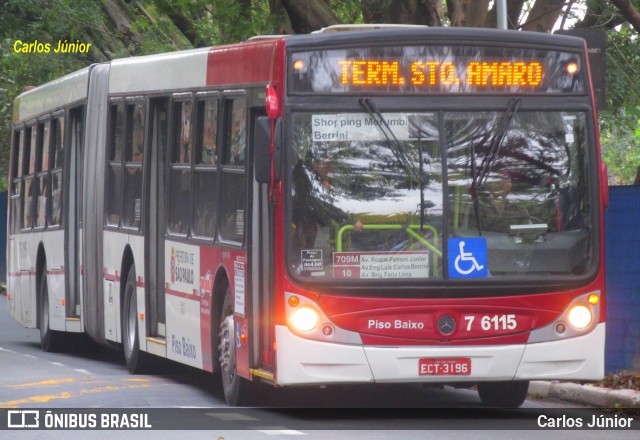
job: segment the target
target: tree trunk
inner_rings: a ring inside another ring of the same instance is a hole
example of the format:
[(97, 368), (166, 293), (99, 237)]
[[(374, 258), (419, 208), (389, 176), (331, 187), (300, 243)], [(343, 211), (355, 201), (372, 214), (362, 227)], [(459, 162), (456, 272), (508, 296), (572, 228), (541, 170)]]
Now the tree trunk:
[(522, 26), (522, 30), (550, 33), (562, 12), (562, 8), (565, 4), (564, 0), (536, 0), (536, 1), (527, 18), (527, 21)]
[(438, 26), (442, 25), (442, 9), (439, 1), (435, 0), (400, 0), (396, 1), (380, 0), (362, 0), (362, 6), (363, 16), (366, 23), (412, 24), (421, 25)]
[(640, 33), (640, 13), (633, 5), (630, 0), (612, 0), (612, 3), (619, 9), (622, 14), (629, 22), (638, 33)]
[(126, 4), (120, 0), (101, 0), (101, 6), (103, 10), (114, 25), (114, 29), (132, 41), (138, 48), (142, 42), (142, 38), (140, 34), (132, 30), (133, 20)]
[(276, 24), (273, 30), (273, 34), (293, 34), (295, 33), (292, 26), (290, 18), (281, 0), (269, 0), (270, 12), (271, 16)]
[(447, 13), (452, 27), (458, 27), (462, 26), (465, 19), (465, 12), (461, 5), (460, 0), (447, 0)]
[[(519, 21), (523, 6), (525, 0), (507, 0), (507, 29), (517, 29), (519, 26)], [(485, 27), (490, 28), (497, 28), (497, 2), (494, 1), (493, 7), (490, 10), (485, 21)]]
[(461, 7), (464, 11), (464, 17), (461, 25), (467, 27), (484, 27), (488, 12), (489, 0), (460, 0)]
[(340, 23), (340, 21), (333, 11), (330, 4), (323, 0), (281, 0), (284, 7), (289, 15), (293, 29), (297, 33), (308, 33), (332, 25)]

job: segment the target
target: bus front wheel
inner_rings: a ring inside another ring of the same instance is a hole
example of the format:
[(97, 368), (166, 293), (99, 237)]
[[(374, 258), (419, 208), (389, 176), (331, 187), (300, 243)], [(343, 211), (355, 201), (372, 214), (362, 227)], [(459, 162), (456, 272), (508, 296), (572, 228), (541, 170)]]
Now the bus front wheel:
[(139, 336), (137, 314), (137, 284), (135, 268), (133, 265), (129, 271), (125, 287), (124, 300), (124, 304), (122, 316), (122, 343), (126, 364), (128, 369), (131, 374), (139, 374), (144, 371), (145, 355), (139, 348)]
[(513, 381), (511, 382), (481, 382), (477, 384), (477, 387), (481, 401), (485, 405), (493, 407), (512, 408), (516, 408), (522, 405), (527, 397), (529, 385), (529, 381)]
[(246, 404), (248, 392), (249, 382), (237, 375), (236, 360), (236, 339), (234, 321), (234, 315), (230, 292), (228, 286), (225, 293), (220, 322), (219, 335), (218, 339), (219, 343), (218, 349), (221, 380), (226, 403), (231, 406), (238, 406)]

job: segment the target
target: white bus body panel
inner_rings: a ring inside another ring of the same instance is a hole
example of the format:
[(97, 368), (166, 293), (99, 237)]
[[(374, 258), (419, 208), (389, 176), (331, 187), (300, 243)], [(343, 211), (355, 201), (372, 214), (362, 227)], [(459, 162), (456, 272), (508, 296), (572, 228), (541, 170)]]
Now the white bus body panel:
[(22, 94), (16, 99), (17, 113), (17, 122), (28, 120), (41, 115), (45, 113), (50, 112), (86, 98), (87, 88), (89, 78), (90, 66), (82, 69), (59, 78), (45, 84)]
[(121, 282), (126, 284), (126, 280), (122, 279), (121, 269), (123, 257), (126, 247), (130, 246), (133, 256), (138, 284), (137, 292), (139, 346), (141, 350), (146, 351), (146, 325), (140, 314), (145, 317), (145, 299), (144, 276), (145, 269), (144, 250), (144, 236), (104, 230), (104, 266), (103, 273), (105, 338), (114, 342), (122, 342), (121, 325), (121, 305), (120, 300)]
[[(139, 346), (141, 350), (146, 351), (147, 349), (146, 336), (146, 322), (141, 317), (146, 317), (145, 308), (145, 289), (144, 285), (145, 281), (144, 277), (145, 271), (144, 242), (144, 236), (135, 234), (133, 234), (128, 236), (128, 242), (131, 248), (133, 255), (137, 280), (137, 286), (136, 290), (137, 298), (137, 311)], [(120, 307), (117, 310), (117, 323), (121, 322), (120, 317)]]
[[(109, 94), (149, 92), (171, 89), (185, 89), (197, 87), (202, 87), (206, 86), (207, 64), (209, 48), (195, 49), (157, 55), (152, 55), (113, 60), (111, 64), (109, 87)], [(139, 78), (144, 78), (143, 82)]]
[(104, 266), (103, 271), (104, 303), (105, 336), (107, 340), (115, 342), (121, 342), (120, 316), (120, 308), (121, 272), (122, 260), (125, 248), (128, 242), (128, 235), (112, 231), (104, 230), (103, 261)]
[(12, 317), (26, 328), (37, 328), (37, 300), (36, 296), (38, 290), (36, 268), (38, 247), (42, 244), (46, 259), (45, 275), (47, 276), (47, 283), (49, 298), (49, 324), (51, 329), (62, 331), (81, 331), (76, 325), (67, 326), (64, 302), (65, 294), (64, 249), (58, 244), (64, 241), (64, 231), (60, 229), (46, 232), (39, 231), (22, 234), (17, 234), (11, 237), (9, 245), (10, 249), (8, 284), (8, 291), (11, 297), (9, 308)]
[(516, 374), (516, 379), (525, 379), (536, 380), (555, 379), (559, 380), (566, 379), (599, 380), (604, 376), (604, 349), (605, 345), (606, 323), (599, 323), (593, 331), (581, 337), (567, 339), (550, 342), (531, 344), (526, 346), (523, 358)]
[[(66, 309), (64, 304), (65, 296), (64, 247), (59, 244), (64, 242), (64, 230), (62, 229), (35, 235), (40, 235), (43, 244), (46, 257), (46, 263), (47, 285), (49, 297), (49, 325), (52, 330), (65, 331), (72, 330), (67, 328), (66, 321)], [(36, 282), (35, 273), (32, 280)], [(38, 245), (34, 243), (34, 249)], [(39, 289), (37, 285), (35, 291)], [(34, 310), (36, 309), (34, 302)]]
[(200, 246), (171, 241), (166, 241), (164, 253), (165, 287), (169, 292), (165, 292), (166, 310), (166, 340), (167, 358), (184, 364), (203, 369), (202, 348), (202, 339), (200, 293)]
[[(497, 346), (469, 346), (439, 347), (427, 346), (383, 347), (336, 344), (304, 339), (294, 334), (285, 326), (276, 326), (277, 362), (277, 384), (282, 386), (342, 383), (357, 383), (376, 382), (381, 383), (503, 381), (518, 380), (561, 379), (599, 380), (603, 374), (604, 324), (599, 324), (595, 330), (583, 336), (559, 341)], [(471, 358), (472, 375), (446, 376), (419, 376), (419, 358), (453, 358), (466, 357)]]
[(9, 266), (8, 281), (8, 293), (11, 297), (10, 309), (15, 320), (27, 328), (36, 328), (37, 323), (36, 298), (36, 274), (37, 242), (39, 244), (41, 233), (30, 233), (11, 235), (10, 244)]
[(276, 326), (275, 331), (276, 343), (277, 381), (278, 385), (288, 385), (346, 383), (369, 383), (374, 382), (374, 378), (362, 346), (336, 344), (309, 340), (301, 338), (295, 335), (285, 326)]

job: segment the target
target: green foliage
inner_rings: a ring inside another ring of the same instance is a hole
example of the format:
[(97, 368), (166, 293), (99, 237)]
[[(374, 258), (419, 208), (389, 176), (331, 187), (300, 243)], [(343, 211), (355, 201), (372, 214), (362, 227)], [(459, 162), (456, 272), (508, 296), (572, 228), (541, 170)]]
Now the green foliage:
[[(23, 90), (25, 85), (38, 85), (87, 65), (90, 60), (85, 56), (68, 56), (51, 53), (25, 53), (17, 52), (13, 49), (22, 45), (17, 40), (23, 43), (40, 42), (53, 44), (59, 40), (66, 40), (74, 41), (82, 38), (83, 32), (88, 23), (100, 16), (99, 10), (94, 2), (86, 0), (73, 1), (67, 0), (34, 0), (28, 1), (8, 0), (3, 5), (4, 12), (0, 16), (0, 144), (0, 173), (3, 177), (0, 181), (0, 191), (6, 190), (9, 162), (9, 146), (11, 135), (11, 120), (13, 99)], [(75, 18), (82, 17), (82, 21)]]
[(608, 36), (607, 61), (607, 110), (600, 112), (601, 143), (603, 160), (607, 163), (611, 184), (622, 185), (633, 184), (637, 171), (640, 166), (640, 80), (637, 73), (640, 69), (640, 50), (638, 50), (638, 35), (624, 26), (618, 31), (609, 31)]

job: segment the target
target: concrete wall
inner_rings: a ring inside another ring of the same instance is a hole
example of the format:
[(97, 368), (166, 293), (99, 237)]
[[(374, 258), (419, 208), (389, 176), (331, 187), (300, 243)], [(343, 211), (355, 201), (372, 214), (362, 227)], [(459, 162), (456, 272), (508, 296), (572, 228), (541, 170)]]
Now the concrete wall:
[(605, 214), (605, 252), (607, 299), (607, 327), (605, 369), (608, 374), (625, 370), (640, 371), (640, 186), (609, 187), (610, 202)]

